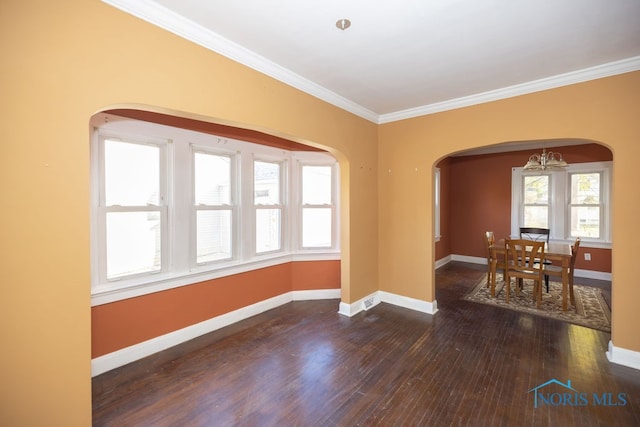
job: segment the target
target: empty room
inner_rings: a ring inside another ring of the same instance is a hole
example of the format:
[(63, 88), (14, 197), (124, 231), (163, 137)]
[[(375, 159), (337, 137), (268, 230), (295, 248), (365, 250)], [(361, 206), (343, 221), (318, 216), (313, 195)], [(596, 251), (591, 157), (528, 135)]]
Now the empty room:
[[(638, 210), (640, 77), (640, 3), (634, 0), (538, 2), (478, 1), (314, 2), (236, 2), (154, 0), (8, 1), (1, 3), (3, 128), (0, 230), (2, 279), (2, 425), (639, 425), (640, 406), (639, 288), (635, 284), (635, 226)], [(540, 239), (522, 235), (525, 227), (544, 231)]]

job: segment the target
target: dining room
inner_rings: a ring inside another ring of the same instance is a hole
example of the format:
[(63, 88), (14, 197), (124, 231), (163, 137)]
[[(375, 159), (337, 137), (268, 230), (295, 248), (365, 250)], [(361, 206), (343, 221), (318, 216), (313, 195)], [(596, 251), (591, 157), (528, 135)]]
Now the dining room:
[[(509, 143), (451, 155), (441, 160), (436, 166), (440, 188), (435, 250), (436, 269), (452, 261), (486, 265), (487, 272), (469, 298), (512, 309), (521, 301), (531, 313), (540, 314), (551, 309), (562, 319), (577, 312), (584, 318), (583, 306), (589, 306), (592, 299), (606, 311), (611, 309), (611, 254), (609, 186), (608, 173), (613, 164), (613, 153), (606, 147), (593, 141), (568, 139), (564, 145), (562, 140)], [(520, 238), (520, 227), (534, 226), (549, 230), (545, 244), (547, 263), (552, 274), (551, 289), (542, 285), (541, 304), (534, 290), (533, 281), (525, 280), (527, 300), (522, 300), (515, 292), (520, 290), (511, 278), (509, 288), (504, 283), (504, 265), (500, 265), (492, 283), (490, 256), (492, 247), (487, 245), (487, 233), (491, 233), (499, 249), (499, 260), (504, 264), (505, 240)], [(571, 177), (582, 177), (585, 173), (590, 173), (601, 179), (592, 189), (598, 193), (599, 206), (592, 199), (571, 200)], [(532, 156), (540, 156), (543, 150), (562, 157), (568, 166), (528, 171), (523, 167)], [(576, 282), (595, 281), (599, 289), (583, 298), (582, 288), (578, 295), (579, 303), (575, 303), (569, 281), (575, 274)], [(603, 330), (610, 330), (610, 313), (594, 313), (590, 317), (598, 317), (597, 325), (603, 324)], [(511, 302), (507, 298), (507, 289), (510, 290)], [(571, 253), (577, 241), (576, 254)]]

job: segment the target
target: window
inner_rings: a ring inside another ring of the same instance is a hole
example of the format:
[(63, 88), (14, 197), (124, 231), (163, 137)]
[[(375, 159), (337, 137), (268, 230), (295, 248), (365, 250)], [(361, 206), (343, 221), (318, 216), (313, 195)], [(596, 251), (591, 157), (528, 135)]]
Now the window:
[(282, 247), (282, 220), (283, 206), (281, 198), (281, 171), (282, 167), (279, 163), (260, 161), (254, 161), (254, 195), (255, 217), (255, 251), (257, 254), (274, 251), (279, 251)]
[(575, 237), (599, 239), (603, 232), (601, 219), (604, 208), (603, 199), (601, 193), (602, 172), (594, 172), (590, 173), (570, 173), (570, 216), (569, 214), (571, 235)]
[(592, 162), (594, 163), (572, 164), (563, 171), (527, 172), (522, 168), (512, 168), (512, 235), (518, 235), (519, 226), (550, 228), (550, 239), (571, 242), (577, 237), (593, 245), (603, 244), (603, 247), (609, 247), (611, 242), (610, 209), (610, 181), (611, 162)]
[(194, 199), (196, 258), (196, 265), (215, 261), (232, 259), (233, 254), (233, 225), (235, 218), (232, 202), (232, 175), (231, 170), (232, 160), (231, 156), (195, 151), (194, 156)]
[(101, 248), (106, 260), (101, 273), (107, 280), (117, 280), (123, 277), (159, 272), (164, 268), (165, 262), (162, 255), (163, 240), (165, 240), (167, 219), (163, 181), (161, 177), (164, 148), (162, 144), (150, 144), (107, 137), (102, 137), (101, 141), (102, 153), (100, 167), (102, 175), (99, 208), (100, 214), (100, 228), (104, 237)]
[(550, 201), (549, 197), (550, 191), (549, 192), (550, 175), (527, 175), (523, 177), (523, 194), (524, 200), (523, 207), (524, 213), (522, 227), (528, 227), (549, 228), (549, 210)]
[(302, 247), (307, 248), (330, 248), (333, 244), (333, 189), (333, 170), (332, 166), (326, 165), (302, 165)]
[(326, 152), (296, 152), (108, 115), (102, 114), (93, 118), (94, 129), (91, 150), (92, 191), (91, 252), (92, 266), (92, 303), (103, 303), (291, 261), (301, 253), (305, 260), (338, 259), (337, 230), (337, 162)]

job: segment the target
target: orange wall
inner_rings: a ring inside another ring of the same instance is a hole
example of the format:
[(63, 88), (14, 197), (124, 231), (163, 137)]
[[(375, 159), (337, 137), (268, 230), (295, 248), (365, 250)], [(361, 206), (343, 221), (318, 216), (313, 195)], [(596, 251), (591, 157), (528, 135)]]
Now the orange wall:
[[(450, 225), (440, 242), (436, 243), (436, 260), (451, 254), (478, 257), (486, 257), (486, 246), (484, 240), (484, 231), (493, 231), (498, 239), (510, 235), (511, 211), (511, 179), (512, 167), (522, 167), (529, 156), (542, 149), (481, 155), (449, 157), (438, 163), (442, 173), (446, 172), (450, 178), (443, 182), (442, 192), (449, 195), (446, 209), (441, 212), (441, 216), (448, 218)], [(560, 152), (569, 163), (578, 163), (613, 160), (611, 151), (606, 147), (596, 144), (561, 147), (554, 147), (553, 150)], [(586, 262), (583, 257), (579, 257), (576, 268), (604, 272), (611, 272), (611, 249), (588, 248), (583, 244), (580, 252), (590, 252), (593, 260)], [(448, 251), (442, 249), (446, 245)]]
[(91, 370), (89, 118), (97, 112), (117, 108), (138, 108), (259, 131), (330, 151), (340, 162), (341, 260), (341, 300), (349, 304), (379, 289), (427, 301), (435, 300), (432, 173), (434, 164), (451, 153), (507, 141), (570, 137), (591, 139), (608, 145), (614, 153), (613, 320), (612, 342), (620, 347), (640, 352), (637, 274), (635, 231), (640, 204), (639, 180), (640, 136), (640, 73), (636, 72), (485, 104), (378, 126), (96, 0), (5, 0), (0, 3), (0, 51), (2, 55), (0, 121), (3, 137), (0, 146), (0, 262), (1, 370), (3, 382), (0, 392), (0, 425), (91, 425)]
[[(612, 343), (617, 347), (640, 352), (640, 337), (634, 325), (640, 324), (640, 316), (637, 307), (640, 297), (640, 288), (636, 287), (637, 271), (633, 257), (637, 224), (637, 214), (640, 210), (640, 193), (637, 189), (640, 173), (636, 159), (640, 158), (640, 122), (636, 119), (640, 107), (640, 72), (632, 72), (497, 101), (385, 124), (379, 126), (379, 196), (379, 285), (381, 290), (430, 301), (435, 299), (434, 268), (436, 243), (433, 237), (433, 166), (444, 157), (473, 148), (491, 146), (506, 142), (571, 138), (593, 141), (608, 147), (613, 154), (612, 222), (613, 226), (611, 261), (612, 287)], [(498, 232), (509, 230), (494, 224)], [(455, 226), (453, 219), (449, 227), (452, 234)], [(457, 209), (452, 199), (450, 209)], [(476, 212), (466, 212), (472, 219)], [(506, 199), (497, 202), (506, 205)], [(452, 172), (451, 181), (457, 179)], [(451, 251), (455, 251), (452, 240)]]
[(0, 268), (1, 274), (0, 331), (3, 341), (0, 362), (3, 384), (0, 388), (0, 425), (47, 425), (86, 426), (91, 424), (91, 390), (90, 213), (90, 119), (96, 112), (121, 108), (136, 108), (256, 131), (330, 151), (340, 161), (341, 248), (341, 299), (348, 304), (377, 290), (377, 238), (377, 125), (284, 84), (97, 0), (5, 0), (0, 3), (0, 94), (0, 127), (4, 132), (0, 148)]
[(92, 307), (92, 358), (97, 357), (212, 318), (255, 303), (295, 290), (340, 289), (340, 261), (310, 261), (288, 263), (155, 293)]

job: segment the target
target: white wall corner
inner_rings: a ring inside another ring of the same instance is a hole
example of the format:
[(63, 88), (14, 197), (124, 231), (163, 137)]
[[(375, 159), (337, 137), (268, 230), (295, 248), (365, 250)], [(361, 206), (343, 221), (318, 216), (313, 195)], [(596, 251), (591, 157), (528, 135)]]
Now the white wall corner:
[(606, 353), (607, 358), (610, 362), (629, 367), (640, 371), (640, 352), (627, 349), (615, 346), (610, 340), (609, 342), (608, 350)]
[(435, 269), (437, 269), (447, 264), (451, 261), (451, 255), (449, 255), (445, 257), (436, 261), (435, 264)]
[(380, 299), (383, 302), (388, 303), (405, 308), (433, 315), (437, 312), (437, 303), (436, 299), (431, 302), (395, 294), (383, 291), (379, 291)]
[(361, 307), (354, 304), (349, 304), (341, 301), (339, 305), (339, 308), (338, 313), (345, 316), (350, 317), (354, 316), (356, 314), (360, 311), (361, 311)]

